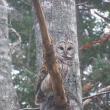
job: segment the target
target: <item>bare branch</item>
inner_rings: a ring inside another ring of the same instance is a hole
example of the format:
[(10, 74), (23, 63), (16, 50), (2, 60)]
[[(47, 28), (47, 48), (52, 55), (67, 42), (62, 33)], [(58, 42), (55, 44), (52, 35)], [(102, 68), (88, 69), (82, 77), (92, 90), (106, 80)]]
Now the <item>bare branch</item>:
[(90, 99), (92, 99), (98, 96), (103, 95), (105, 94), (110, 93), (110, 91), (106, 91), (106, 92), (97, 93), (96, 95), (90, 96), (83, 98), (83, 100)]
[(103, 92), (110, 91), (110, 85), (106, 87), (99, 90), (98, 92)]
[(90, 96), (84, 98), (82, 99), (86, 101), (83, 102), (83, 106), (84, 106), (90, 103), (92, 100), (93, 99), (101, 95), (107, 94), (110, 93), (110, 85), (106, 87), (99, 90), (99, 91), (96, 95)]
[(21, 36), (14, 28), (10, 28), (8, 29), (17, 35), (15, 36), (17, 36), (19, 41), (21, 42)]
[(96, 46), (101, 45), (109, 41), (110, 37), (110, 34), (108, 33), (104, 34), (102, 34), (100, 38), (96, 40), (92, 41), (91, 41), (88, 43), (87, 43), (80, 47), (80, 50), (86, 50)]

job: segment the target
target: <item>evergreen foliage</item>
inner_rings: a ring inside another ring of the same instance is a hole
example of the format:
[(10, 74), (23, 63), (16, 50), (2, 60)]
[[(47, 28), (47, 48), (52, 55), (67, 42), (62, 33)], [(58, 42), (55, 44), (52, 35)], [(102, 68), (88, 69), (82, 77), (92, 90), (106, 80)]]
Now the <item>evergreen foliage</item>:
[[(21, 45), (21, 49), (23, 52), (21, 56), (17, 58), (16, 55), (13, 55), (13, 67), (14, 69), (19, 71), (19, 73), (13, 75), (14, 84), (17, 89), (19, 100), (22, 107), (33, 106), (34, 106), (34, 95), (35, 89), (36, 69), (37, 69), (36, 64), (36, 47), (33, 29), (33, 21), (32, 8), (31, 4), (29, 0), (8, 0), (10, 6), (14, 9), (12, 12), (9, 17), (9, 26), (12, 27), (17, 30), (17, 31), (21, 36), (22, 41)], [(80, 52), (80, 57), (82, 76), (82, 80), (83, 84), (88, 83), (86, 82), (91, 82), (95, 84), (92, 91), (90, 92), (94, 92), (99, 89), (99, 84), (101, 84), (100, 88), (105, 87), (110, 84), (110, 39), (109, 41), (102, 45), (98, 45), (84, 51)], [(110, 18), (110, 3), (104, 2), (104, 0), (85, 0), (81, 3), (80, 0), (77, 1), (78, 7), (77, 5), (78, 13), (78, 30), (79, 42), (80, 46), (95, 40), (99, 38), (104, 32), (104, 28), (110, 23), (107, 21), (105, 21), (102, 17), (101, 20), (97, 19), (91, 12), (91, 10), (98, 10), (98, 12), (104, 16), (105, 13), (108, 12), (108, 14), (107, 18)], [(10, 38), (13, 43), (16, 40), (13, 34), (11, 32), (10, 34)], [(84, 71), (87, 71), (87, 67), (89, 69), (90, 65), (92, 67), (92, 71), (88, 72), (88, 74), (85, 74)], [(87, 4), (83, 5), (79, 4), (84, 3), (87, 2)], [(84, 94), (88, 95), (85, 93), (84, 93)]]

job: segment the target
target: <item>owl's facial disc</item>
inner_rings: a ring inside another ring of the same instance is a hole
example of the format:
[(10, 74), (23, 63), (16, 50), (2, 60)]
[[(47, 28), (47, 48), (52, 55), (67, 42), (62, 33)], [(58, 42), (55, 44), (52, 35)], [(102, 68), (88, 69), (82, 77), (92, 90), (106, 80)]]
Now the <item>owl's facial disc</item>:
[(61, 41), (63, 42), (58, 42), (55, 48), (56, 50), (56, 54), (57, 58), (64, 61), (65, 62), (66, 62), (70, 61), (68, 62), (72, 61), (74, 54), (74, 50), (73, 43), (66, 41)]

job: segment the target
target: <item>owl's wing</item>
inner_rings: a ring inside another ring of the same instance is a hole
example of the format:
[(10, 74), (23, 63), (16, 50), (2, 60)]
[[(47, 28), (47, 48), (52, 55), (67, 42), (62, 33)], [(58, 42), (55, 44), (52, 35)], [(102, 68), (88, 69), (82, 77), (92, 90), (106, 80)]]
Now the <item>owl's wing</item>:
[(41, 85), (43, 81), (46, 77), (48, 73), (46, 66), (44, 65), (41, 69), (38, 75), (37, 82), (36, 91), (35, 104), (37, 104), (42, 101), (45, 96), (44, 95), (44, 94), (41, 90)]

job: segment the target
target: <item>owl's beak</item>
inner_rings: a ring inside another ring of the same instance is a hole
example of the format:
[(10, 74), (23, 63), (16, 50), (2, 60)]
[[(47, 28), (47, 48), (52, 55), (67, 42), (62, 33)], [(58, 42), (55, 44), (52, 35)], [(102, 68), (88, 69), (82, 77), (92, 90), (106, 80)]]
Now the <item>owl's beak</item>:
[(68, 52), (64, 51), (64, 57), (67, 57), (67, 53)]
[(71, 60), (72, 58), (72, 57), (66, 54), (63, 56), (66, 60)]

